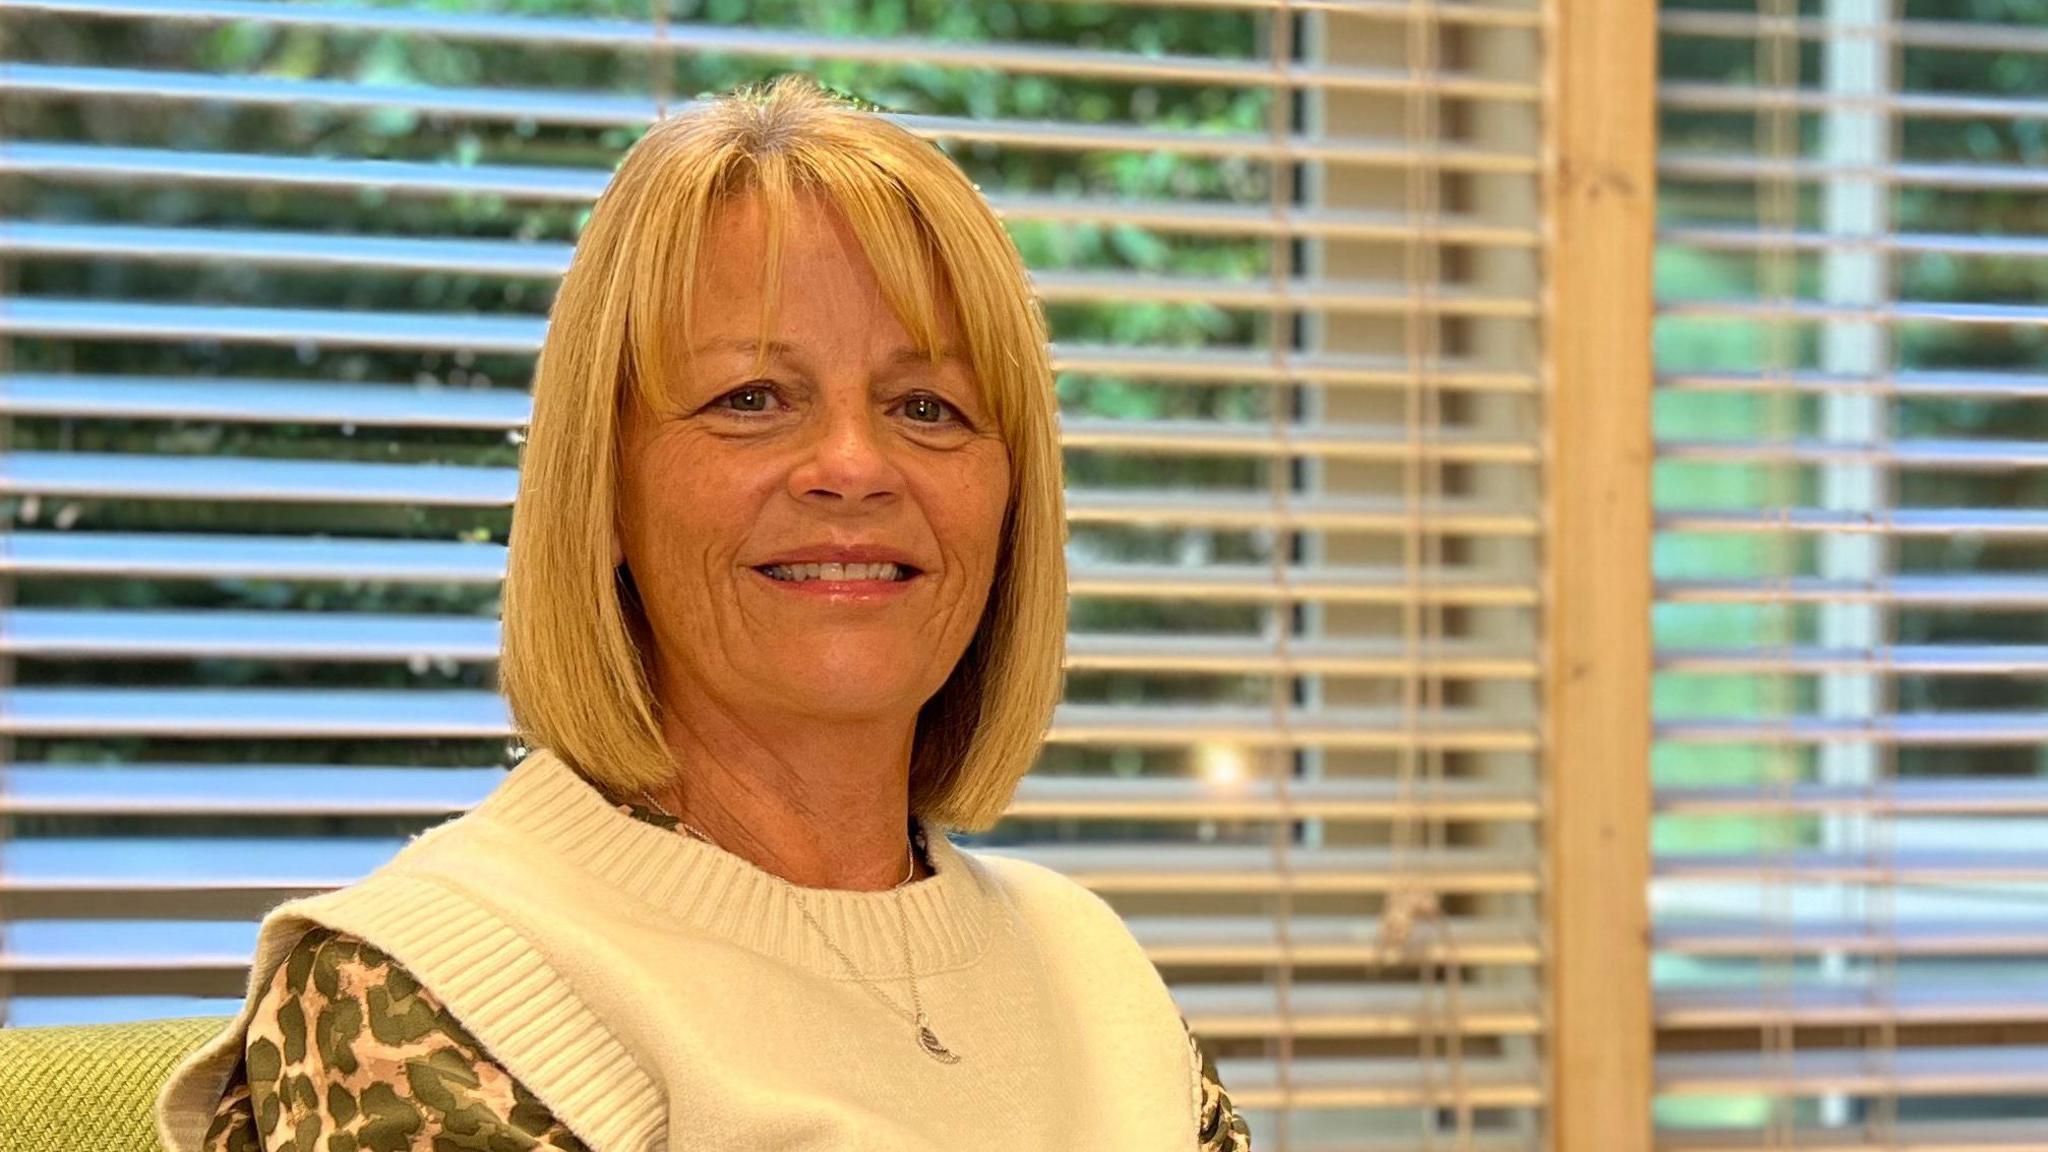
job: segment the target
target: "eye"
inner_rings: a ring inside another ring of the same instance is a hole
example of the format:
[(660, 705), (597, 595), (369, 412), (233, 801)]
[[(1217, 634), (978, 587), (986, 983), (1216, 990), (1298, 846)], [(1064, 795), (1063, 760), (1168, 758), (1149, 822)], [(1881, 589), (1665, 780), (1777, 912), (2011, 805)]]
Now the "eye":
[(728, 401), (741, 400), (741, 405), (724, 409), (739, 412), (763, 412), (768, 410), (765, 406), (767, 401), (772, 398), (779, 400), (772, 385), (762, 382), (746, 384), (723, 395), (713, 402), (713, 407), (724, 407)]
[[(954, 405), (928, 393), (916, 393), (904, 401), (905, 411), (910, 414), (914, 422), (935, 424), (960, 419), (960, 412)], [(920, 413), (930, 413), (930, 419), (926, 417)]]

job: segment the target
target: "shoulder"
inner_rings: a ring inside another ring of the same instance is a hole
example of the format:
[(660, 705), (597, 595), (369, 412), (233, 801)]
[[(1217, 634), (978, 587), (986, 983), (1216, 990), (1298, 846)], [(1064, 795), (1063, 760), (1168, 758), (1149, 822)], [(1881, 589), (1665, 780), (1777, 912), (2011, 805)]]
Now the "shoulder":
[(1115, 963), (1132, 976), (1150, 972), (1152, 980), (1158, 978), (1144, 947), (1115, 905), (1082, 882), (1044, 864), (1018, 857), (978, 851), (972, 855), (993, 875), (1019, 922), (1049, 954), (1069, 957), (1081, 964)]
[(1024, 859), (997, 855), (980, 857), (991, 863), (1013, 908), (1015, 920), (1048, 975), (1058, 978), (1065, 993), (1085, 1002), (1092, 1019), (1143, 1020), (1159, 1041), (1181, 1047), (1181, 1034), (1174, 1021), (1177, 1010), (1172, 994), (1148, 950), (1117, 909), (1104, 897), (1080, 881), (1044, 865)]
[(1061, 872), (1031, 860), (989, 851), (968, 852), (964, 849), (960, 852), (981, 865), (1000, 882), (1006, 894), (1030, 911), (1059, 911), (1122, 924), (1121, 917), (1107, 900), (1084, 884)]

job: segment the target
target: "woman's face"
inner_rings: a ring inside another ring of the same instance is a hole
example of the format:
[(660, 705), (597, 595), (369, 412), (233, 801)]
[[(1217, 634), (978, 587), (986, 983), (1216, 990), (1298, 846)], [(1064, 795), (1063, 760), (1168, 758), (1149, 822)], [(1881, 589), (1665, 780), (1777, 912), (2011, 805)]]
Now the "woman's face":
[[(663, 411), (622, 411), (618, 542), (613, 559), (629, 562), (655, 641), (654, 672), (664, 693), (707, 693), (737, 715), (799, 714), (858, 720), (917, 709), (943, 685), (981, 620), (996, 565), (1010, 482), (1008, 449), (978, 393), (950, 301), (943, 307), (945, 340), (958, 354), (936, 366), (915, 352), (842, 217), (824, 202), (799, 200), (785, 227), (778, 325), (762, 375), (751, 373), (763, 309), (763, 222), (753, 197), (728, 202), (705, 240), (688, 344), (696, 349), (695, 370), (675, 364)], [(850, 554), (905, 562), (916, 570), (898, 581), (842, 569), (837, 580), (790, 566)]]

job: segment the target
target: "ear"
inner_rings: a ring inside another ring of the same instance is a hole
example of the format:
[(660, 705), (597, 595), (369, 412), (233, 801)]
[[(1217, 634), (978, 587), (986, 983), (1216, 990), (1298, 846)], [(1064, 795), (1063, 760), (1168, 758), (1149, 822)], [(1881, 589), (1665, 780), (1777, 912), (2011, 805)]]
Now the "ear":
[(614, 570), (624, 563), (625, 558), (619, 538), (615, 532), (613, 537), (611, 549), (611, 563)]

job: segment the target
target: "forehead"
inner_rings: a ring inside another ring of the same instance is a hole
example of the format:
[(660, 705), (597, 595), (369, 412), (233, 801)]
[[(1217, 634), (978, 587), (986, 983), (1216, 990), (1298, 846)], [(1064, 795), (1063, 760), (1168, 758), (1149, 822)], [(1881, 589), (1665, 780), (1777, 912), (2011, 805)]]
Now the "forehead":
[(750, 191), (724, 198), (710, 206), (704, 222), (706, 234), (699, 259), (699, 276), (741, 283), (755, 279), (767, 263), (772, 218), (779, 217), (782, 262), (842, 268), (847, 274), (873, 276), (873, 270), (845, 213), (830, 200), (813, 194), (795, 194), (774, 214), (762, 193)]
[[(779, 252), (770, 253), (769, 209), (758, 192), (746, 192), (712, 206), (697, 259), (689, 312), (691, 333), (695, 344), (731, 349), (743, 344), (749, 352), (757, 342), (801, 344), (803, 331), (825, 325), (870, 329), (893, 346), (913, 327), (890, 305), (890, 297), (849, 218), (828, 198), (811, 192), (792, 195), (780, 220)], [(964, 354), (961, 326), (948, 277), (940, 267), (927, 262), (920, 283), (895, 284), (895, 297), (909, 308), (925, 284), (932, 296), (932, 322), (944, 344)], [(777, 316), (776, 332), (762, 331), (771, 304)], [(890, 261), (906, 269), (910, 262)]]

